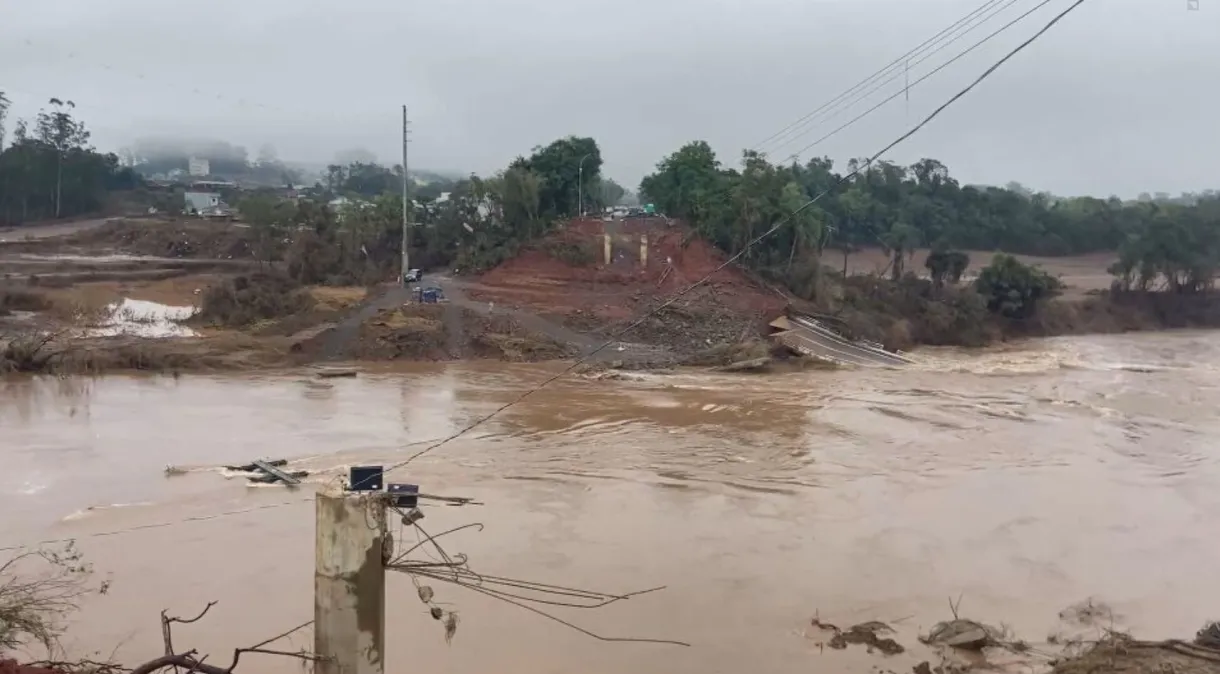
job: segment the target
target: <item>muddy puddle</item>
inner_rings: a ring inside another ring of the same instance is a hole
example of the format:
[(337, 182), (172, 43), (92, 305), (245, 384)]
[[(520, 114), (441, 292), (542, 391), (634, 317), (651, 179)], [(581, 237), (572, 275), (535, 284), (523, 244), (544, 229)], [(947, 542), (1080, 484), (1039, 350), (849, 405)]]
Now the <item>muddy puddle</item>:
[[(1220, 547), (1212, 533), (1220, 511), (1220, 333), (1180, 333), (1047, 341), (971, 355), (950, 351), (917, 352), (917, 365), (902, 371), (840, 371), (740, 377), (689, 373), (604, 381), (566, 378), (395, 475), (432, 493), (473, 497), (485, 505), (428, 508), (422, 524), (430, 533), (478, 521), (485, 526), (445, 538), (448, 551), (466, 553), (475, 571), (619, 593), (661, 585), (667, 589), (594, 610), (554, 608), (555, 614), (602, 635), (677, 639), (692, 647), (601, 642), (484, 596), (437, 582), (435, 600), (462, 617), (451, 646), (405, 577), (389, 581), (389, 671), (510, 672), (908, 671), (930, 655), (915, 638), (950, 616), (951, 597), (965, 617), (1004, 627), (1036, 647), (1066, 630), (1062, 610), (1090, 599), (1107, 607), (1105, 623), (1150, 638), (1189, 635), (1220, 612), (1220, 581), (1212, 572)], [(110, 596), (88, 602), (68, 643), (79, 652), (113, 652), (130, 663), (160, 651), (159, 610), (188, 615), (218, 599), (208, 619), (175, 632), (175, 641), (219, 654), (281, 632), (312, 617), (313, 486), (335, 479), (350, 463), (395, 462), (501, 406), (555, 371), (549, 366), (457, 364), (365, 371), (357, 378), (321, 381), (304, 373), (243, 377), (51, 379), (0, 382), (0, 546), (49, 538), (79, 537), (82, 550), (114, 580)], [(289, 458), (291, 468), (314, 472), (301, 490), (252, 486), (221, 467), (263, 456)], [(812, 619), (840, 625), (884, 621), (904, 651), (889, 656), (852, 641), (839, 650)], [(296, 672), (295, 661), (260, 661), (259, 672)]]

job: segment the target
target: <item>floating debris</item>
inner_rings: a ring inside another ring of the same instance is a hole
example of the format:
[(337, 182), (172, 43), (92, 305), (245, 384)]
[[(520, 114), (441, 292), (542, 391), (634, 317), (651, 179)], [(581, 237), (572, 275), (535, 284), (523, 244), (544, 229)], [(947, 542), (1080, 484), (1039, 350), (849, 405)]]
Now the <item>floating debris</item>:
[(278, 460), (256, 460), (248, 464), (224, 467), (232, 472), (257, 473), (248, 477), (248, 481), (253, 484), (270, 484), (281, 483), (287, 486), (292, 487), (300, 484), (301, 479), (309, 476), (309, 471), (297, 471), (287, 472), (279, 469), (289, 464), (287, 460), (282, 459)]
[(851, 626), (848, 630), (843, 630), (831, 623), (825, 622), (815, 617), (810, 623), (815, 627), (825, 630), (834, 631), (834, 635), (826, 644), (832, 648), (840, 650), (844, 649), (850, 644), (860, 644), (865, 645), (870, 653), (876, 650), (888, 655), (896, 655), (904, 652), (905, 648), (890, 637), (880, 637), (879, 634), (891, 634), (895, 631), (885, 623), (878, 621), (870, 621)]
[(980, 650), (990, 645), (994, 645), (998, 640), (999, 631), (971, 620), (959, 619), (937, 623), (926, 636), (920, 637), (920, 641), (929, 645), (941, 645), (968, 650)]

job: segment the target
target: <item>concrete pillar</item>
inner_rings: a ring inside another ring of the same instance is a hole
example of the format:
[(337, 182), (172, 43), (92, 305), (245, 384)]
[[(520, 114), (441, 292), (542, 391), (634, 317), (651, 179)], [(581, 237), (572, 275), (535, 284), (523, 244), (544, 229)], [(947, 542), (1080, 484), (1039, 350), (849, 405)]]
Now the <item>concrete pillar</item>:
[(646, 234), (641, 234), (640, 241), (640, 261), (641, 267), (646, 268), (648, 263), (648, 238)]
[(354, 494), (331, 490), (318, 493), (316, 500), (315, 638), (314, 652), (327, 658), (315, 664), (314, 674), (384, 674), (385, 616), (385, 568), (382, 548), (386, 541), (386, 510), (380, 493)]
[(611, 257), (612, 251), (611, 238), (610, 234), (604, 234), (604, 243), (603, 247), (604, 251), (604, 265), (611, 265)]

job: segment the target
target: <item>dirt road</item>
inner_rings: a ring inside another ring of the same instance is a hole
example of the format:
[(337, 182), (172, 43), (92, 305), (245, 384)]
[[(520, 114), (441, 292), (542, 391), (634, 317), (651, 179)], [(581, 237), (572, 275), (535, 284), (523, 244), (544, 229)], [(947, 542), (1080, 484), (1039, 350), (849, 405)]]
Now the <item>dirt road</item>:
[(98, 228), (117, 218), (99, 218), (95, 219), (79, 220), (68, 222), (57, 222), (16, 227), (0, 228), (0, 243), (16, 242), (31, 239), (43, 239), (69, 235)]
[(441, 288), (451, 304), (474, 311), (482, 315), (503, 314), (510, 316), (525, 329), (541, 334), (572, 347), (578, 351), (581, 359), (588, 358), (596, 362), (609, 362), (617, 360), (627, 360), (645, 362), (657, 362), (674, 358), (674, 354), (667, 348), (635, 343), (619, 342), (606, 346), (605, 340), (573, 330), (557, 322), (525, 309), (488, 302), (470, 299), (464, 291), (472, 285), (464, 280), (445, 275), (429, 276), (430, 281)]
[(380, 295), (356, 308), (327, 332), (322, 344), (321, 357), (325, 360), (342, 360), (350, 357), (351, 347), (356, 341), (362, 325), (377, 316), (380, 312), (403, 304), (410, 301), (410, 290), (400, 285), (395, 284), (386, 287)]

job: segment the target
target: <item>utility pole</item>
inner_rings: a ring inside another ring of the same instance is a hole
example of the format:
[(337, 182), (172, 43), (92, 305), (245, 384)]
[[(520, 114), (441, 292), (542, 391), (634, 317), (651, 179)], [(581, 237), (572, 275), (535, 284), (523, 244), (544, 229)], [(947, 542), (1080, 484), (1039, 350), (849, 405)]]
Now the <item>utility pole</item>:
[(401, 272), (399, 281), (405, 286), (409, 267), (408, 240), (409, 212), (408, 140), (409, 128), (407, 105), (402, 105), (402, 118), (403, 122), (402, 135), (402, 232), (401, 259)]
[(909, 92), (910, 88), (909, 71), (909, 60), (904, 63), (905, 81), (904, 94), (905, 92), (906, 112), (909, 117)]
[(581, 217), (583, 218), (585, 214), (583, 195), (583, 162), (592, 155), (590, 154), (586, 154), (578, 161), (578, 203), (579, 207), (578, 210)]
[(316, 494), (316, 515), (314, 652), (326, 658), (315, 664), (315, 674), (385, 674), (385, 551), (387, 543), (387, 520), (383, 495), (376, 492), (346, 492), (341, 489), (331, 488)]

